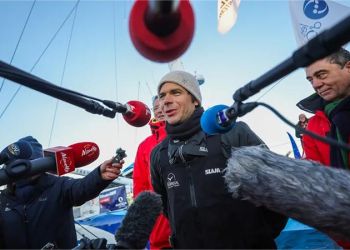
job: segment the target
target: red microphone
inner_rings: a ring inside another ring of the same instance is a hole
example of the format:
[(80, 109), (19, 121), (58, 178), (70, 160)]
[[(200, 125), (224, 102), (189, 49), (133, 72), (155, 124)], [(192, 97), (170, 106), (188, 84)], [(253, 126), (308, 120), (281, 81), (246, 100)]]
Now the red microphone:
[(76, 167), (81, 167), (90, 164), (98, 158), (99, 154), (99, 148), (95, 143), (89, 142), (84, 142), (71, 145), (68, 147), (64, 147), (60, 146), (47, 149), (44, 150), (44, 157), (33, 160), (27, 160), (21, 159), (13, 161), (9, 164), (0, 169), (0, 186), (25, 178), (49, 171), (54, 173), (60, 176), (67, 173), (74, 171)]
[(126, 122), (131, 125), (137, 127), (141, 127), (147, 124), (149, 121), (151, 117), (151, 112), (149, 108), (144, 103), (137, 101), (128, 101), (126, 105), (127, 110), (123, 113), (123, 117)]
[(194, 14), (189, 0), (172, 1), (154, 0), (136, 0), (131, 11), (129, 22), (129, 30), (132, 42), (139, 53), (148, 59), (157, 62), (167, 62), (172, 61), (181, 56), (188, 48), (192, 40), (194, 32)]
[(147, 105), (139, 101), (135, 101), (135, 100), (127, 102), (126, 104), (122, 104), (118, 102), (115, 102), (107, 100), (102, 100), (105, 105), (119, 113), (122, 113), (123, 115), (124, 120), (129, 124), (136, 127), (141, 127), (147, 124), (149, 121), (151, 117), (151, 112)]
[(73, 151), (73, 152), (75, 159), (75, 167), (77, 168), (88, 165), (93, 162), (99, 157), (99, 152), (100, 154), (99, 148), (97, 144), (92, 142), (79, 142), (81, 143), (76, 143), (69, 146)]
[(52, 157), (55, 159), (56, 167), (54, 173), (60, 176), (74, 171), (76, 167), (80, 167), (85, 166), (91, 163), (97, 159), (99, 155), (99, 149), (96, 143), (90, 142), (82, 142), (76, 143), (71, 145), (67, 147), (58, 146), (58, 147), (49, 148), (44, 150), (44, 157)]

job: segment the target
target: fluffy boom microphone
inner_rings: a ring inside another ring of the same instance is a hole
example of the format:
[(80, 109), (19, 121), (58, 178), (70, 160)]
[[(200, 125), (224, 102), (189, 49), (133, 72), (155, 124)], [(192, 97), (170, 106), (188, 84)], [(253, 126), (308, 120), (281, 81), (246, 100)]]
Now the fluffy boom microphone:
[(159, 194), (152, 192), (145, 191), (140, 193), (132, 204), (129, 208), (120, 228), (116, 233), (115, 238), (117, 243), (116, 245), (116, 249), (144, 249), (146, 246), (150, 235), (157, 218), (160, 214), (162, 209), (162, 202)]
[(233, 150), (226, 169), (225, 178), (228, 187), (234, 198), (241, 198), (249, 201), (257, 205), (262, 205), (272, 210), (302, 222), (339, 239), (350, 240), (350, 171), (322, 166), (314, 162), (294, 159), (279, 155), (256, 145), (255, 147), (245, 147)]

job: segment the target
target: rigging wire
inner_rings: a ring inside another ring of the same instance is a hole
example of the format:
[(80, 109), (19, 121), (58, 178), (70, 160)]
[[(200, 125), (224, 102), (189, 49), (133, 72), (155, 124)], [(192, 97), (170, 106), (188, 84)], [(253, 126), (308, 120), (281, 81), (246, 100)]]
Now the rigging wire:
[(149, 85), (147, 81), (145, 82), (150, 95), (151, 95), (151, 97), (152, 99), (154, 95), (153, 94)]
[[(88, 232), (92, 235), (97, 238), (99, 238), (99, 237), (85, 227), (80, 223), (77, 221), (74, 222), (77, 224), (82, 228)], [(85, 236), (83, 235), (79, 233), (80, 235)]]
[[(61, 29), (62, 29), (64, 25), (70, 17), (74, 11), (77, 7), (80, 0), (77, 0), (76, 4), (73, 7), (64, 20), (47, 45), (32, 67), (30, 70), (30, 72), (32, 72), (41, 59), (56, 37)], [(12, 96), (10, 100), (7, 104), (4, 109), (0, 115), (0, 119), (1, 119), (14, 99), (17, 95), (22, 87), (22, 85), (20, 85)]]
[[(32, 4), (29, 12), (24, 25), (21, 32), (20, 36), (15, 47), (15, 49), (10, 60), (10, 64), (12, 64), (13, 60), (18, 48), (25, 30), (29, 21), (31, 14), (36, 2), (36, 0), (34, 0)], [(3, 79), (0, 88), (0, 93), (4, 85), (4, 83), (6, 79), (4, 77)]]
[[(64, 77), (65, 75), (67, 62), (70, 50), (71, 42), (75, 25), (76, 17), (77, 15), (78, 5), (80, 1), (81, 0), (78, 0), (77, 3), (77, 7), (75, 8), (74, 15), (71, 28), (70, 33), (69, 39), (67, 47), (63, 69), (60, 81), (60, 85), (62, 88)], [(51, 145), (52, 137), (56, 119), (59, 100), (57, 99), (56, 101), (54, 113), (51, 127), (48, 145), (49, 146)]]
[[(116, 8), (115, 8), (116, 3), (114, 0), (113, 5), (113, 40), (114, 58), (114, 74), (115, 78), (116, 96), (116, 101), (117, 103), (119, 99), (118, 96), (118, 89), (117, 70), (117, 54), (116, 43), (117, 45), (116, 38), (116, 14)], [(117, 114), (116, 118), (117, 128), (117, 138), (119, 138), (119, 130), (120, 126), (119, 121), (119, 117)]]
[(287, 76), (283, 77), (277, 81), (275, 81), (277, 82), (270, 87), (272, 88), (270, 88), (264, 93), (259, 97), (255, 100), (258, 101), (267, 94), (275, 87), (285, 78), (287, 78), (285, 77)]

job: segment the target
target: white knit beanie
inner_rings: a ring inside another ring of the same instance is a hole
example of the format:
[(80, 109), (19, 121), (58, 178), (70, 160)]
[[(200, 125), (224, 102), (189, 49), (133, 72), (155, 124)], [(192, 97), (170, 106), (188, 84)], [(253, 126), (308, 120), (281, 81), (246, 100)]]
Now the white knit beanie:
[(172, 71), (168, 73), (160, 80), (157, 90), (158, 90), (158, 95), (159, 93), (161, 88), (163, 84), (167, 82), (171, 82), (180, 85), (193, 95), (197, 101), (201, 104), (202, 100), (202, 98), (198, 82), (196, 78), (191, 74), (187, 72), (183, 71)]

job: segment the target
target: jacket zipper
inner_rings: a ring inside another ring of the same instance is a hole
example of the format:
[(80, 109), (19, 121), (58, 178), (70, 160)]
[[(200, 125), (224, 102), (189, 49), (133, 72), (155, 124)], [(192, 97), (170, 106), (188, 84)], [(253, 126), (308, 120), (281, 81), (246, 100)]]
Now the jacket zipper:
[(190, 191), (191, 203), (192, 207), (197, 208), (197, 204), (195, 191), (193, 179), (191, 168), (191, 167), (186, 161), (185, 163), (188, 174), (188, 178)]
[[(179, 148), (179, 155), (181, 159), (185, 165), (188, 173), (188, 178), (190, 191), (191, 203), (192, 207), (197, 208), (197, 205), (195, 191), (193, 179), (191, 168), (190, 166), (185, 159), (183, 155), (183, 146), (185, 145), (181, 145)], [(187, 142), (183, 143), (186, 144), (186, 143)]]
[(24, 223), (27, 224), (28, 222), (27, 212), (27, 208), (25, 204), (24, 207)]

